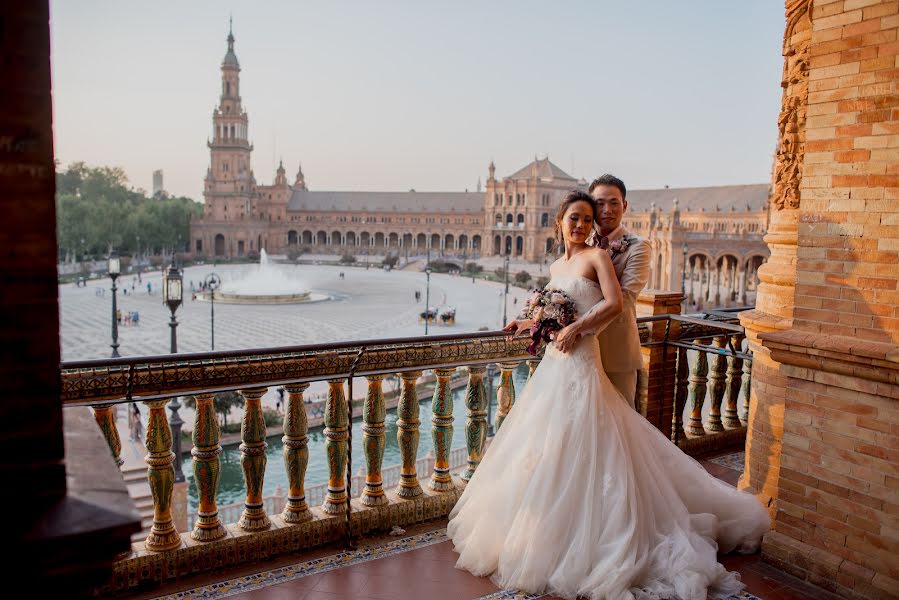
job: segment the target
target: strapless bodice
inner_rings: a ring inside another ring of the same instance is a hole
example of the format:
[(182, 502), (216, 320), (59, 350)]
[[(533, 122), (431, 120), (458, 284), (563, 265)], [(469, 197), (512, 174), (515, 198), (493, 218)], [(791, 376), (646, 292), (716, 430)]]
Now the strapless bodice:
[(557, 275), (552, 278), (547, 285), (547, 289), (552, 289), (561, 291), (565, 293), (575, 302), (578, 319), (604, 298), (601, 288), (599, 284), (585, 277), (576, 275)]

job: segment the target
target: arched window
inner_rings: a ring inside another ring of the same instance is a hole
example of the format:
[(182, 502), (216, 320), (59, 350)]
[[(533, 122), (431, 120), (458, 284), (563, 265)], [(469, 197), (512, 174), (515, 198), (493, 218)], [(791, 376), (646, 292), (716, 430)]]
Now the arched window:
[(517, 224), (519, 227), (523, 227), (525, 223), (525, 221), (524, 214), (518, 214), (517, 219)]
[(541, 216), (541, 227), (548, 227), (549, 225), (549, 214), (544, 212)]
[(506, 222), (507, 226), (512, 226), (514, 222), (514, 218), (512, 214), (508, 213), (506, 217)]

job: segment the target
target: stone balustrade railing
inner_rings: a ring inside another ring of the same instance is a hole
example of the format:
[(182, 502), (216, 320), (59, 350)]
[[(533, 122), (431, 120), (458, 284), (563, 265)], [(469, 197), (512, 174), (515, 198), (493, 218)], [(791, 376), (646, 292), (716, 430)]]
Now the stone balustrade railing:
[[(538, 362), (525, 352), (526, 339), (512, 340), (497, 331), (474, 334), (156, 357), (140, 357), (62, 364), (63, 402), (67, 405), (90, 405), (117, 461), (122, 450), (112, 411), (114, 403), (142, 402), (149, 408), (146, 461), (154, 508), (153, 526), (147, 538), (118, 569), (110, 590), (128, 587), (148, 577), (160, 580), (196, 571), (200, 567), (154, 558), (172, 551), (197, 552), (197, 544), (216, 547), (216, 543), (259, 535), (270, 542), (249, 546), (244, 560), (253, 560), (354, 534), (446, 515), (479, 465), (486, 447), (489, 372), (499, 366), (494, 427), (499, 428), (516, 401), (512, 370), (526, 360), (532, 374)], [(713, 440), (746, 436), (743, 425), (748, 397), (750, 357), (742, 351), (742, 328), (726, 321), (660, 314), (640, 319), (645, 362), (638, 387), (638, 410), (687, 452), (707, 448)], [(245, 399), (240, 448), (247, 494), (237, 524), (227, 524), (216, 501), (220, 463), (220, 431), (213, 405), (215, 392), (236, 389)], [(199, 494), (197, 517), (189, 533), (176, 531), (172, 511), (175, 457), (171, 430), (164, 409), (167, 398), (192, 394), (197, 401), (193, 439), (193, 475)], [(275, 507), (262, 493), (267, 456), (261, 398), (268, 386), (282, 385), (287, 391), (283, 424), (284, 466), (289, 484), (284, 505)], [(311, 381), (327, 381), (329, 388), (325, 405), (324, 434), (329, 477), (323, 498), (312, 498), (304, 483), (308, 460), (306, 404), (303, 395)], [(383, 471), (386, 413), (382, 383), (387, 374), (397, 374), (402, 382), (397, 413), (397, 438), (402, 462), (393, 478)], [(450, 381), (460, 367), (467, 373), (465, 440), (465, 469), (455, 480), (451, 474), (461, 460), (452, 458), (450, 444), (455, 423)], [(421, 430), (416, 385), (427, 369), (435, 374), (430, 432), (435, 458), (424, 467), (415, 459)], [(345, 389), (354, 376), (367, 378), (367, 395), (362, 409), (363, 440), (350, 440), (352, 413)], [(351, 443), (364, 445), (364, 477), (355, 483), (347, 470)], [(656, 307), (672, 309), (670, 293)], [(687, 397), (692, 408), (684, 426)], [(360, 487), (358, 499), (351, 500), (353, 487)], [(691, 374), (689, 354), (695, 354)]]

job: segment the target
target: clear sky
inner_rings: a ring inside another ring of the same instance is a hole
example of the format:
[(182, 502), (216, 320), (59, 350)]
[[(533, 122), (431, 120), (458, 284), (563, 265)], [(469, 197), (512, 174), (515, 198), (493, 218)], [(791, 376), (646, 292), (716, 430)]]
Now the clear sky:
[(64, 165), (76, 160), (124, 168), (133, 186), (150, 190), (152, 170), (164, 169), (166, 190), (200, 200), (209, 154), (206, 144), (220, 88), (220, 63), (225, 53), (229, 14), (233, 15), (243, 103), (248, 111), (256, 182), (269, 184), (281, 156), (291, 182), (301, 161), (310, 190), (473, 190), (493, 158), (499, 177), (511, 174), (539, 154), (577, 177), (591, 178), (607, 171), (622, 177), (631, 188), (697, 186), (768, 182), (776, 143), (784, 11), (783, 0), (674, 0), (606, 1), (454, 0), (312, 1), (158, 0), (154, 2), (75, 0), (51, 0), (54, 124), (57, 159)]

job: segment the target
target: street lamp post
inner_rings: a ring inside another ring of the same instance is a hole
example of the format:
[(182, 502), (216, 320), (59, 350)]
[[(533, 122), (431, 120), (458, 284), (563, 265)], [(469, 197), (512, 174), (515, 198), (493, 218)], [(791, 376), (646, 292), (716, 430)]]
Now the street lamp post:
[(171, 312), (171, 317), (169, 325), (171, 329), (170, 353), (177, 353), (176, 328), (178, 323), (175, 317), (175, 312), (181, 304), (183, 300), (183, 275), (173, 263), (166, 271), (163, 281), (163, 302), (168, 305)]
[[(175, 316), (176, 311), (183, 301), (183, 274), (173, 263), (166, 271), (163, 280), (163, 301), (169, 308), (171, 312), (171, 319), (169, 325), (171, 329), (170, 352), (174, 354), (177, 353), (176, 329), (177, 323)], [(169, 420), (173, 449), (175, 455), (174, 468), (174, 479), (176, 483), (186, 481), (181, 466), (181, 430), (184, 422), (181, 418), (178, 411), (181, 406), (178, 396), (174, 396), (168, 406), (172, 414)]]
[(118, 288), (116, 286), (116, 280), (120, 273), (120, 259), (115, 252), (108, 257), (108, 273), (112, 281), (112, 285), (111, 289), (112, 293), (112, 358), (120, 357), (118, 349), (119, 345), (118, 340), (118, 330), (117, 326), (118, 320), (117, 302), (116, 293)]
[(205, 280), (204, 280), (206, 288), (209, 292), (211, 325), (211, 350), (214, 351), (214, 299), (216, 290), (220, 287), (221, 281), (220, 277), (214, 272), (206, 276)]
[(503, 313), (502, 326), (505, 326), (507, 322), (507, 297), (509, 289), (508, 275), (509, 265), (509, 257), (507, 253), (504, 260), (504, 282), (503, 305)]
[(687, 298), (686, 279), (687, 261), (687, 257), (688, 249), (686, 239), (684, 239), (682, 245), (682, 292), (683, 296), (682, 303), (686, 308)]
[(426, 299), (425, 322), (425, 335), (428, 336), (428, 328), (430, 316), (429, 307), (429, 284), (431, 269), (428, 265), (425, 270), (426, 276)]
[(494, 432), (492, 415), (493, 393), (493, 386), (495, 374), (495, 364), (487, 364), (487, 430), (486, 434), (488, 438), (493, 437), (495, 433)]

